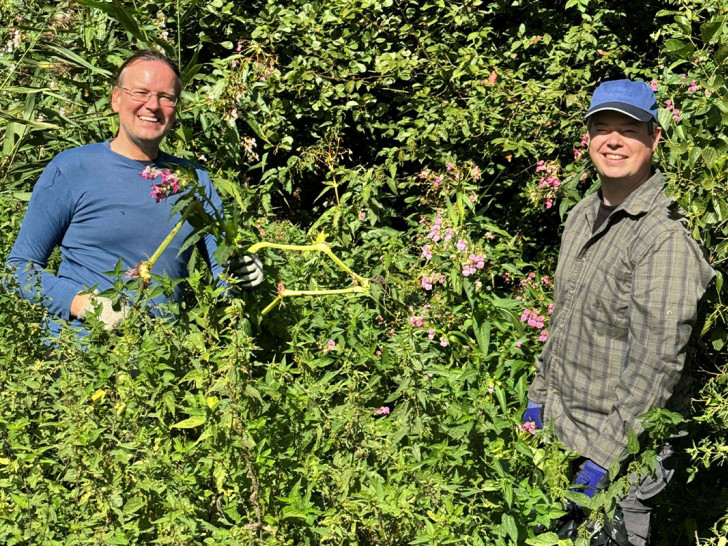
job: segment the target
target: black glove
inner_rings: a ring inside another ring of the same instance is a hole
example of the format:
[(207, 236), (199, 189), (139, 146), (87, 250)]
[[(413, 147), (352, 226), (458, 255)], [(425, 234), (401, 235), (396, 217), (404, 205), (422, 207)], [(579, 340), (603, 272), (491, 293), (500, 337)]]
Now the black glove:
[(237, 288), (250, 289), (255, 288), (263, 282), (264, 278), (263, 267), (262, 263), (256, 254), (241, 254), (232, 256), (227, 260), (226, 267), (229, 274), (237, 278), (239, 282), (236, 286)]

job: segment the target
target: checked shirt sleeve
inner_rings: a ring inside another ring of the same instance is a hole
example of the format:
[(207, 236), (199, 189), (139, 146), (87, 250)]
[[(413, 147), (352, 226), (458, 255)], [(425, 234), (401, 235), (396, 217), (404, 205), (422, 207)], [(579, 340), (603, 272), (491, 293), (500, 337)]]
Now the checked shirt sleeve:
[(656, 407), (664, 407), (680, 377), (685, 364), (686, 349), (696, 317), (698, 303), (713, 275), (695, 243), (685, 231), (670, 230), (654, 240), (652, 249), (645, 252), (634, 268), (628, 312), (629, 318), (628, 344), (624, 367), (618, 384), (616, 401), (601, 430), (598, 439), (584, 455), (605, 468), (625, 456), (629, 427), (639, 434), (643, 429), (637, 417)]
[(69, 319), (71, 302), (76, 294), (84, 289), (82, 285), (69, 279), (60, 278), (44, 269), (54, 248), (60, 244), (73, 216), (74, 203), (66, 187), (62, 182), (63, 175), (55, 166), (49, 165), (43, 173), (36, 184), (17, 239), (5, 265), (15, 274), (22, 295), (31, 301), (43, 303), (51, 313), (65, 319)]

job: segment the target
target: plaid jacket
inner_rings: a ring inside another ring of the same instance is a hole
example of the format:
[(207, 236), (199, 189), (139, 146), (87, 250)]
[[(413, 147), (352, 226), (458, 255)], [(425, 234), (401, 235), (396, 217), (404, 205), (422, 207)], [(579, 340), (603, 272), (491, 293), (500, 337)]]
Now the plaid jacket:
[(592, 236), (592, 228), (601, 201), (597, 194), (584, 198), (571, 212), (565, 224), (554, 284), (555, 300), (548, 338), (536, 363), (536, 376), (529, 390), (529, 400), (544, 404), (544, 422), (554, 418), (554, 433), (565, 446), (605, 468), (625, 456), (629, 427), (640, 433), (642, 428), (637, 417), (656, 406), (681, 410), (676, 388), (684, 378), (685, 352), (696, 317), (698, 302), (714, 274), (695, 240), (689, 235), (674, 202), (664, 194), (664, 177), (658, 170), (651, 178), (632, 192)]

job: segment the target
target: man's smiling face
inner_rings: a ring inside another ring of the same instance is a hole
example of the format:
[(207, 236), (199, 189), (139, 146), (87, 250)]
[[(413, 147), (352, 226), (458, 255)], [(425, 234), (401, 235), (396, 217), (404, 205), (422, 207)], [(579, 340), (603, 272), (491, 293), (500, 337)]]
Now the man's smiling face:
[(652, 155), (656, 148), (660, 137), (660, 129), (656, 128), (653, 134), (648, 133), (648, 123), (638, 121), (620, 112), (608, 110), (594, 114), (589, 121), (589, 133), (590, 139), (589, 150), (590, 156), (602, 182), (615, 183), (629, 187), (635, 187), (649, 178), (651, 174)]
[[(127, 67), (123, 72), (121, 86), (112, 89), (112, 109), (119, 114), (120, 128), (115, 142), (119, 152), (135, 159), (155, 159), (158, 152), (159, 145), (174, 123), (176, 110), (175, 106), (165, 106), (159, 103), (158, 93), (177, 97), (179, 85), (174, 71), (164, 62), (153, 60), (140, 60)], [(136, 102), (120, 87), (132, 90), (144, 90), (152, 92), (152, 96), (145, 102)]]

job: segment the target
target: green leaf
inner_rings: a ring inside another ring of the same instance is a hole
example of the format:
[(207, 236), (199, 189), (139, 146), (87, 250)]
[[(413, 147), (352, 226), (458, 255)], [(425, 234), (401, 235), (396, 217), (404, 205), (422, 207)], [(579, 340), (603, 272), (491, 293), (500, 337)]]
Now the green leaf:
[(633, 428), (630, 427), (628, 431), (628, 441), (627, 448), (629, 453), (634, 455), (639, 452), (640, 447), (637, 435)]
[(713, 148), (708, 146), (702, 149), (701, 154), (706, 167), (710, 168), (714, 165), (719, 155), (717, 151)]
[(64, 47), (50, 44), (47, 44), (46, 47), (54, 51), (71, 63), (89, 70), (102, 76), (110, 77), (113, 75), (109, 71), (93, 65), (75, 53)]
[(560, 544), (560, 538), (555, 533), (549, 532), (526, 540), (526, 544), (530, 546), (555, 546)]
[(518, 543), (518, 529), (515, 520), (512, 515), (507, 514), (502, 515), (502, 525), (504, 529), (515, 545)]
[(206, 422), (206, 418), (203, 414), (198, 416), (192, 416), (171, 426), (170, 428), (187, 429), (198, 427)]

